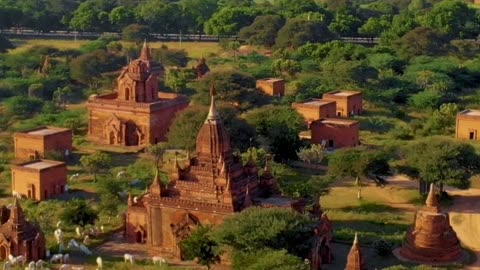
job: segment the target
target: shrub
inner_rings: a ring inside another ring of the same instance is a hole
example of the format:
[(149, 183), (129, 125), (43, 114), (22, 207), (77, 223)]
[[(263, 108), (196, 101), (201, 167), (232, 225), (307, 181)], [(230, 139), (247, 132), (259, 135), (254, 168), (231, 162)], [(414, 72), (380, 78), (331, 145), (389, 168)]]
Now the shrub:
[(384, 257), (390, 255), (392, 251), (392, 246), (390, 243), (383, 239), (376, 240), (378, 241), (373, 242), (373, 246), (377, 254), (378, 255)]

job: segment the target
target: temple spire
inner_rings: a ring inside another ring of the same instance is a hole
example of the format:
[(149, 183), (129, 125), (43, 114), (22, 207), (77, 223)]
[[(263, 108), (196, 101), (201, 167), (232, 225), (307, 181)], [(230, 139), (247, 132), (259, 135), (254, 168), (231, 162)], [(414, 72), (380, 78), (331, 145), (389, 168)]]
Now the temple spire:
[(10, 215), (9, 220), (14, 224), (20, 224), (24, 222), (25, 221), (24, 218), (23, 211), (16, 196), (14, 196), (12, 206), (10, 210)]
[(142, 47), (139, 59), (146, 61), (151, 61), (151, 58), (150, 49), (147, 43), (146, 38), (144, 41), (143, 47)]
[(244, 208), (247, 208), (253, 205), (253, 202), (250, 195), (250, 189), (248, 184), (246, 187), (246, 191), (245, 195), (244, 204), (243, 203)]
[(131, 194), (131, 193), (128, 194), (128, 198), (127, 202), (128, 206), (132, 206), (134, 203), (133, 198)]
[(353, 244), (347, 258), (347, 264), (345, 268), (345, 270), (361, 270), (365, 269), (364, 264), (364, 260), (359, 244), (358, 237), (357, 233), (355, 233), (355, 237), (353, 243)]
[(159, 174), (159, 170), (157, 167), (156, 172), (153, 182), (150, 187), (150, 193), (157, 196), (161, 196), (161, 194), (162, 188), (160, 179)]
[(433, 183), (430, 185), (430, 189), (426, 200), (426, 207), (430, 210), (437, 211), (438, 213), (439, 209), (439, 204), (435, 194), (435, 187)]
[(210, 90), (211, 102), (208, 117), (207, 115), (207, 119), (206, 123), (209, 120), (220, 120), (220, 117), (215, 105), (215, 99), (216, 91), (214, 86), (212, 83)]

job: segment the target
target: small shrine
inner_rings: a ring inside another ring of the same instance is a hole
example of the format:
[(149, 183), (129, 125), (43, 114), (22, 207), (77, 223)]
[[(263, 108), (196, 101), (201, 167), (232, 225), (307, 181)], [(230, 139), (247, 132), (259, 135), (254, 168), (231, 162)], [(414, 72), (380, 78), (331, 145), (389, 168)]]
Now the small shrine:
[(197, 79), (199, 79), (201, 78), (209, 72), (210, 70), (207, 64), (206, 63), (206, 59), (203, 57), (197, 61), (197, 65), (194, 68), (195, 74), (196, 72)]
[(458, 261), (462, 255), (462, 251), (459, 240), (449, 221), (449, 217), (448, 213), (442, 213), (441, 209), (436, 197), (434, 185), (432, 184), (424, 207), (416, 213), (413, 227), (407, 231), (407, 235), (403, 245), (399, 250), (399, 257), (411, 261), (422, 263), (448, 263)]

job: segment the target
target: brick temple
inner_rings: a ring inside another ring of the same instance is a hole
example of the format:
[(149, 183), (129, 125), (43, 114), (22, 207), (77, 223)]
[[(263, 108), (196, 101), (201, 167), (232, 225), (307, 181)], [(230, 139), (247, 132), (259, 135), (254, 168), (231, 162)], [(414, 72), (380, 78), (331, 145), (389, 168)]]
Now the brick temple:
[(140, 146), (157, 143), (166, 140), (165, 136), (174, 117), (176, 112), (187, 107), (189, 102), (186, 96), (169, 93), (158, 92), (158, 77), (164, 76), (164, 67), (151, 59), (149, 46), (145, 43), (138, 59), (132, 61), (122, 69), (117, 81), (117, 91), (103, 95), (92, 95), (87, 102), (89, 124), (88, 135), (91, 140), (105, 144), (127, 146)]
[(335, 101), (319, 99), (308, 99), (302, 102), (293, 102), (292, 106), (297, 112), (303, 116), (305, 120), (308, 124), (313, 121), (318, 120), (322, 118), (331, 118), (336, 116), (336, 103)]
[(455, 137), (458, 139), (472, 140), (476, 141), (480, 139), (478, 132), (480, 129), (480, 110), (472, 110), (468, 109), (462, 111), (457, 114), (456, 121)]
[(435, 194), (434, 184), (431, 184), (430, 190), (424, 207), (416, 213), (413, 227), (407, 231), (406, 238), (403, 245), (399, 250), (399, 254), (401, 258), (416, 262), (430, 264), (455, 262), (459, 260), (462, 254), (462, 251), (459, 240), (449, 221), (449, 215), (446, 213), (442, 213)]
[[(165, 253), (182, 258), (182, 253), (178, 244), (184, 239), (189, 236), (194, 227), (200, 224), (219, 224), (227, 217), (252, 206), (265, 207), (283, 207), (303, 212), (304, 206), (304, 200), (294, 200), (281, 196), (278, 191), (276, 180), (272, 175), (268, 163), (265, 168), (265, 173), (259, 176), (256, 166), (252, 160), (244, 166), (238, 158), (233, 155), (229, 136), (215, 106), (214, 93), (212, 88), (212, 99), (208, 115), (197, 136), (196, 147), (196, 157), (187, 159), (187, 164), (180, 166), (179, 162), (175, 159), (173, 171), (169, 177), (169, 184), (165, 186), (160, 183), (158, 172), (147, 192), (134, 200), (130, 196), (126, 216), (125, 236), (128, 242), (145, 243), (152, 254)], [(318, 246), (324, 257), (328, 257), (325, 253), (330, 254), (329, 244), (331, 238), (319, 237)], [(320, 223), (331, 230), (324, 218)], [(317, 230), (323, 234), (325, 230)]]
[(63, 162), (48, 160), (36, 160), (15, 165), (11, 167), (12, 177), (12, 192), (13, 192), (23, 197), (37, 201), (41, 201), (60, 194), (64, 193), (67, 182), (67, 165)]
[(320, 119), (312, 122), (309, 127), (311, 131), (311, 144), (319, 144), (324, 146), (328, 148), (333, 148), (354, 147), (360, 145), (359, 136), (359, 122), (354, 120), (347, 119), (333, 118), (327, 118), (323, 119)]
[(356, 115), (362, 114), (363, 110), (363, 104), (362, 93), (358, 91), (348, 90), (338, 90), (323, 94), (323, 99), (328, 100), (335, 101), (336, 105), (337, 117), (350, 117)]
[(46, 241), (43, 234), (40, 229), (40, 228), (26, 221), (21, 207), (17, 198), (14, 197), (11, 209), (9, 209), (4, 206), (0, 208), (0, 260), (7, 260), (9, 255), (16, 256), (22, 255), (26, 258), (26, 262), (35, 261), (45, 258), (46, 248)]
[(19, 160), (33, 160), (41, 158), (45, 158), (48, 153), (58, 152), (66, 158), (72, 153), (72, 130), (64, 128), (45, 126), (37, 128), (15, 133), (14, 136), (14, 140), (15, 158)]
[(285, 80), (280, 78), (268, 78), (264, 79), (261, 79), (256, 81), (256, 88), (261, 91), (265, 94), (271, 96), (277, 96), (281, 97), (285, 95)]

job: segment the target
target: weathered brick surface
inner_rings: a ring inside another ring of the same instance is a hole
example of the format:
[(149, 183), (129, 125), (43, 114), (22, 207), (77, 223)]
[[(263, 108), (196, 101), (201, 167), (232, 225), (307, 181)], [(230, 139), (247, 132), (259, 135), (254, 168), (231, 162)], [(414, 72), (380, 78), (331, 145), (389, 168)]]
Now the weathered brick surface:
[(46, 160), (37, 160), (35, 161), (27, 162), (12, 166), (12, 191), (14, 191), (25, 197), (29, 198), (33, 200), (40, 201), (48, 199), (49, 197), (63, 193), (66, 184), (67, 170), (66, 164), (62, 162)]
[(72, 131), (69, 129), (53, 127), (39, 127), (34, 129), (15, 133), (14, 138), (15, 158), (19, 160), (29, 160), (41, 158), (45, 158), (46, 153), (56, 151), (60, 152), (64, 154), (68, 151), (69, 155), (72, 151)]

